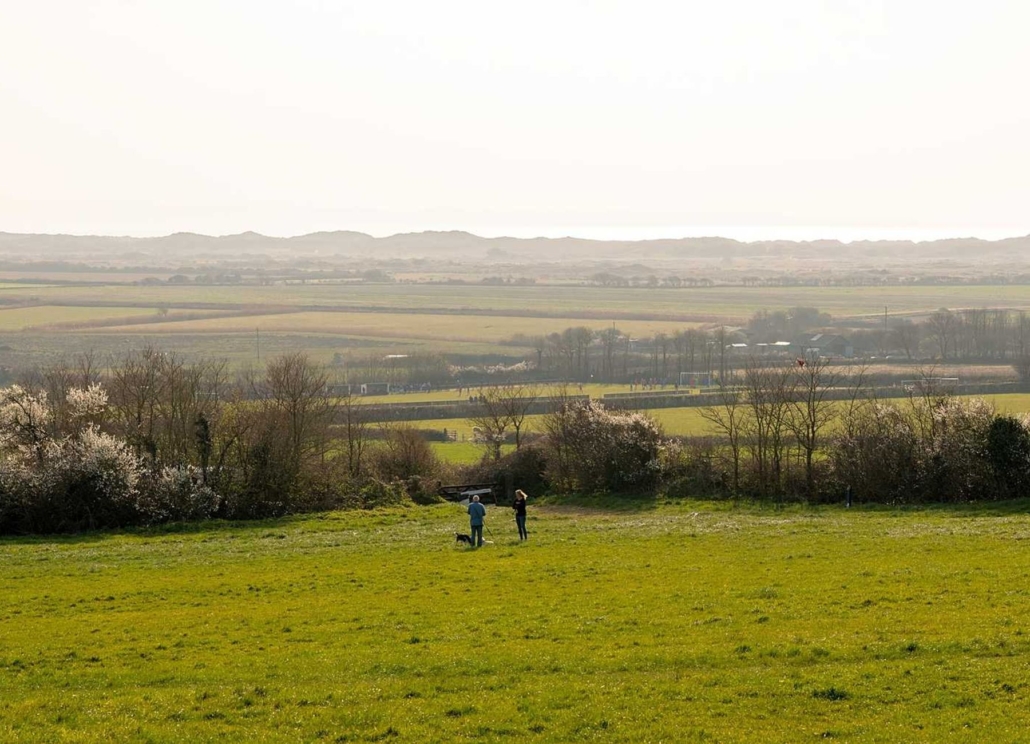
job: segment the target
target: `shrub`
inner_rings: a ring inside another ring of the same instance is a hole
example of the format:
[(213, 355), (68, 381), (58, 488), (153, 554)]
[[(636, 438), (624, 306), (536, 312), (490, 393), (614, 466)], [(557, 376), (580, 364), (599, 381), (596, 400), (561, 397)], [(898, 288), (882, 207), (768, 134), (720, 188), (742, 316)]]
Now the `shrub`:
[(412, 476), (403, 482), (403, 487), (408, 498), (416, 504), (423, 505), (428, 505), (442, 502), (443, 498), (438, 494), (439, 483), (417, 476)]
[(708, 437), (694, 437), (684, 440), (675, 440), (664, 443), (659, 452), (659, 459), (662, 476), (662, 493), (669, 498), (708, 497), (727, 494), (730, 490), (723, 471), (719, 467), (718, 447), (715, 441)]
[(830, 453), (834, 470), (843, 484), (852, 486), (855, 500), (869, 500), (890, 503), (904, 503), (911, 500), (918, 491), (919, 466), (917, 433), (910, 420), (899, 407), (890, 404), (874, 403), (856, 416), (845, 433), (836, 438)]
[(661, 429), (655, 421), (644, 413), (611, 411), (598, 401), (578, 402), (565, 403), (559, 411), (549, 415), (545, 427), (547, 431), (548, 479), (557, 486), (589, 492), (616, 492), (649, 488), (657, 482), (660, 473), (659, 450), (662, 439)]
[(387, 483), (376, 479), (371, 479), (359, 490), (359, 496), (362, 507), (368, 509), (387, 506), (395, 506), (408, 502), (407, 494), (400, 482)]
[(495, 460), (487, 456), (478, 464), (467, 467), (461, 477), (464, 482), (509, 484), (534, 495), (538, 495), (548, 490), (550, 485), (546, 478), (547, 462), (545, 450), (542, 443), (526, 445)]
[(190, 467), (168, 467), (162, 469), (145, 480), (139, 500), (140, 511), (147, 522), (156, 523), (171, 521), (184, 521), (208, 519), (216, 514), (220, 505), (220, 498), (215, 491), (203, 483), (199, 471)]
[(1030, 488), (1030, 432), (1022, 421), (1009, 416), (998, 416), (991, 423), (987, 434), (986, 453), (992, 476), (994, 498), (1014, 498), (1025, 494)]
[(90, 426), (77, 439), (47, 440), (39, 446), (40, 460), (30, 457), (9, 460), (3, 474), (2, 491), (8, 494), (8, 505), (15, 504), (17, 514), (9, 514), (7, 522), (16, 521), (15, 530), (33, 532), (62, 532), (137, 524), (144, 520), (138, 504), (138, 486), (143, 470), (140, 462), (123, 442)]
[(420, 432), (409, 426), (398, 426), (389, 430), (389, 435), (383, 444), (373, 451), (372, 458), (373, 467), (379, 478), (385, 481), (406, 480), (414, 476), (432, 478), (441, 469), (439, 460), (427, 441), (423, 438)]

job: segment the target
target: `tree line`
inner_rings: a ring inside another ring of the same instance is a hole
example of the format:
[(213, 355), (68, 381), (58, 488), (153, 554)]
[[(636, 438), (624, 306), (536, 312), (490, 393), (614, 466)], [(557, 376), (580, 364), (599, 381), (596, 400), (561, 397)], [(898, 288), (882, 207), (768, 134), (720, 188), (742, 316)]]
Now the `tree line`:
[[(595, 400), (563, 390), (542, 399), (536, 387), (513, 380), (477, 395), (477, 412), (469, 421), (480, 433), (484, 459), (464, 468), (440, 462), (424, 433), (409, 426), (374, 426), (359, 398), (338, 394), (329, 370), (298, 353), (276, 357), (259, 370), (231, 373), (223, 363), (187, 360), (147, 348), (102, 366), (89, 354), (72, 364), (52, 366), (0, 391), (0, 533), (62, 532), (212, 518), (251, 519), (308, 511), (434, 501), (441, 482), (498, 482), (542, 493), (596, 492), (813, 502), (841, 500), (888, 503), (998, 499), (1023, 495), (1030, 484), (1030, 430), (1026, 419), (999, 415), (982, 400), (955, 398), (940, 390), (930, 374), (902, 402), (877, 400), (861, 369), (836, 367), (825, 360), (775, 360), (750, 358), (725, 378), (702, 415), (710, 428), (705, 436), (669, 438), (647, 413), (611, 410)], [(547, 400), (547, 412), (530, 427), (527, 411), (538, 400)], [(514, 451), (505, 455), (503, 442), (514, 442)]]
[(780, 503), (788, 501), (902, 504), (1009, 499), (1025, 495), (1030, 485), (1030, 418), (1000, 415), (982, 398), (958, 398), (943, 389), (930, 370), (911, 387), (908, 398), (880, 400), (862, 368), (836, 366), (825, 360), (774, 360), (750, 357), (722, 382), (711, 404), (698, 410), (709, 428), (705, 435), (667, 437), (647, 413), (610, 411), (595, 401), (569, 400), (544, 418), (538, 434), (529, 435), (529, 445), (481, 465), (479, 477), (513, 478), (543, 490), (661, 493), (673, 497), (752, 499)]

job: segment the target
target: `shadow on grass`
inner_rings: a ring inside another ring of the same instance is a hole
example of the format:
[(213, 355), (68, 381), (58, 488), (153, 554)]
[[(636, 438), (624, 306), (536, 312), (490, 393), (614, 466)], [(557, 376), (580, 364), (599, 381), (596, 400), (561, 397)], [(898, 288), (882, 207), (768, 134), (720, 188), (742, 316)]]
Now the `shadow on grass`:
[[(1030, 498), (1001, 501), (894, 505), (865, 503), (855, 505), (849, 509), (838, 503), (808, 505), (800, 502), (778, 502), (742, 499), (736, 500), (722, 498), (679, 500), (651, 493), (637, 494), (547, 495), (533, 499), (533, 506), (567, 508), (625, 513), (640, 513), (676, 506), (710, 511), (781, 512), (833, 512), (892, 514), (899, 515), (921, 513), (967, 518), (974, 517), (996, 517), (1030, 515)], [(394, 518), (401, 522), (422, 507), (412, 507), (403, 514), (392, 508), (380, 509), (307, 513), (255, 520), (210, 520), (195, 522), (179, 522), (143, 527), (97, 530), (70, 534), (0, 535), (0, 545), (72, 545), (96, 543), (116, 537), (151, 537), (213, 533), (245, 533), (261, 529), (267, 530), (292, 526), (302, 522), (332, 521), (344, 513), (350, 515), (363, 514), (371, 517)]]
[(153, 537), (181, 534), (185, 535), (224, 532), (245, 532), (257, 529), (273, 529), (279, 527), (286, 527), (301, 521), (323, 518), (332, 513), (311, 513), (253, 520), (209, 520), (194, 522), (177, 522), (148, 526), (103, 529), (73, 533), (31, 534), (25, 535), (0, 535), (0, 545), (71, 545), (97, 543), (117, 537)]

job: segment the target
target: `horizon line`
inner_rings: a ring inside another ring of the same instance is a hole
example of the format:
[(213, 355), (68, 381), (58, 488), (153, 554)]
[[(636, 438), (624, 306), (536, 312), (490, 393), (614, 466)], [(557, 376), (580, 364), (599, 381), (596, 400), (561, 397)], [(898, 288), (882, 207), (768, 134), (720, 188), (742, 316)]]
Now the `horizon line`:
[(363, 234), (377, 240), (409, 235), (440, 233), (461, 233), (488, 240), (508, 239), (525, 240), (556, 240), (569, 239), (602, 242), (642, 242), (710, 239), (724, 239), (744, 243), (781, 242), (838, 242), (844, 244), (868, 242), (933, 242), (947, 240), (976, 240), (996, 242), (1030, 236), (1030, 230), (1006, 228), (973, 228), (969, 229), (875, 228), (808, 226), (722, 226), (605, 227), (595, 226), (564, 227), (555, 229), (492, 229), (428, 227), (420, 230), (361, 229), (351, 228), (318, 229), (290, 234), (260, 231), (251, 229), (234, 232), (201, 232), (187, 229), (161, 233), (97, 232), (8, 232), (0, 229), (0, 234), (56, 237), (139, 239), (157, 239), (187, 234), (211, 238), (228, 238), (251, 234), (269, 239), (288, 240), (324, 233), (329, 234), (343, 232)]

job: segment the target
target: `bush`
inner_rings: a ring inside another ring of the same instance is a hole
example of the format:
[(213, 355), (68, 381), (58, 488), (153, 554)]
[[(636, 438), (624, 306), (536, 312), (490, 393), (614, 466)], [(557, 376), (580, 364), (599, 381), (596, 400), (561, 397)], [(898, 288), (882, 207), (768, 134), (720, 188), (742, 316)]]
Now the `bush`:
[(401, 482), (386, 483), (380, 480), (372, 479), (365, 484), (359, 491), (359, 496), (362, 507), (368, 509), (390, 506), (395, 506), (410, 502)]
[(667, 442), (661, 447), (659, 455), (662, 478), (661, 493), (670, 498), (710, 497), (727, 494), (730, 490), (726, 482), (723, 471), (718, 467), (718, 449), (715, 441), (707, 437), (693, 437), (685, 440)]
[(382, 481), (405, 480), (414, 477), (433, 478), (440, 470), (439, 460), (427, 441), (422, 436), (419, 431), (409, 426), (399, 426), (391, 429), (385, 442), (374, 450), (372, 454), (373, 469)]
[(991, 406), (981, 399), (945, 398), (931, 401), (916, 401), (908, 411), (894, 404), (875, 403), (850, 422), (849, 431), (837, 438), (829, 454), (840, 489), (852, 485), (854, 498), (895, 504), (934, 501), (962, 502), (995, 496), (997, 471), (992, 466), (990, 451), (991, 432), (995, 431), (995, 456), (1002, 462), (1012, 455), (1005, 453), (1004, 432), (995, 429), (996, 416)]
[(511, 483), (513, 487), (521, 489), (533, 495), (538, 495), (547, 491), (550, 485), (545, 476), (547, 465), (546, 453), (542, 444), (523, 445), (517, 450), (509, 453), (496, 460), (491, 457), (486, 457), (478, 464), (467, 467), (461, 475), (461, 480), (472, 483), (491, 483), (506, 484)]
[(438, 481), (430, 481), (419, 476), (413, 476), (402, 483), (403, 487), (409, 499), (416, 504), (421, 505), (429, 505), (443, 502), (445, 500), (439, 495), (438, 491), (440, 484)]
[(646, 489), (655, 486), (660, 475), (659, 450), (662, 440), (661, 429), (655, 421), (644, 413), (611, 411), (598, 401), (578, 402), (565, 403), (544, 422), (547, 433), (547, 477), (554, 486), (588, 492), (617, 492)]
[(1030, 432), (1022, 421), (1009, 416), (998, 416), (992, 421), (987, 434), (986, 449), (987, 458), (992, 475), (994, 497), (1000, 499), (1021, 497), (1030, 489)]
[(232, 519), (258, 519), (285, 515), (291, 511), (298, 484), (297, 472), (288, 463), (281, 441), (277, 440), (273, 431), (269, 430), (258, 437), (245, 451), (238, 480), (226, 486), (220, 516)]
[(867, 500), (889, 503), (905, 503), (912, 500), (919, 491), (919, 440), (911, 420), (895, 405), (874, 403), (855, 418), (848, 431), (838, 436), (831, 449), (830, 455), (834, 470), (842, 484), (851, 486), (855, 501)]
[(15, 531), (36, 532), (64, 532), (139, 524), (144, 520), (138, 501), (138, 486), (143, 470), (140, 462), (123, 442), (92, 427), (88, 427), (79, 438), (59, 441), (49, 440), (40, 446), (38, 460), (33, 457), (7, 462), (0, 491), (7, 493), (8, 513), (7, 521)]
[(217, 513), (221, 499), (215, 491), (203, 483), (199, 471), (190, 467), (168, 467), (160, 470), (145, 481), (139, 500), (140, 511), (147, 523), (158, 523), (172, 521), (189, 521), (209, 519)]

